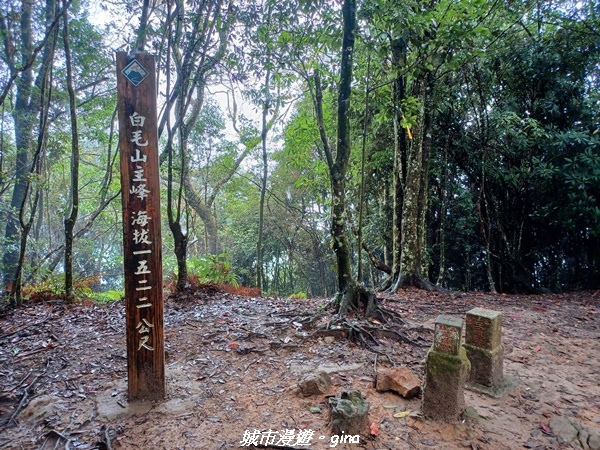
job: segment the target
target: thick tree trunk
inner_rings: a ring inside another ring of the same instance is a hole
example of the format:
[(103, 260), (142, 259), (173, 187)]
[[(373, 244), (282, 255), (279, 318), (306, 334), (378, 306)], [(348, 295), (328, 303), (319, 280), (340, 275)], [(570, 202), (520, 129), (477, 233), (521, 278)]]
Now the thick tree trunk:
[(422, 253), (421, 242), (421, 214), (423, 197), (422, 193), (425, 170), (423, 158), (423, 153), (425, 114), (424, 115), (425, 81), (418, 77), (413, 88), (413, 95), (421, 101), (422, 105), (413, 133), (413, 137), (407, 159), (407, 170), (401, 224), (401, 259), (400, 270), (405, 283), (413, 284), (417, 279), (421, 278), (421, 259)]
[(428, 157), (430, 137), (430, 121), (429, 117), (431, 86), (429, 75), (423, 74), (415, 80), (412, 91), (412, 95), (421, 101), (421, 105), (407, 158), (407, 168), (402, 211), (401, 232), (401, 249), (400, 274), (393, 285), (392, 290), (395, 291), (404, 285), (410, 285), (429, 290), (442, 290), (427, 279), (423, 274), (422, 266), (425, 262), (426, 230), (425, 218), (428, 199), (427, 193), (428, 183)]

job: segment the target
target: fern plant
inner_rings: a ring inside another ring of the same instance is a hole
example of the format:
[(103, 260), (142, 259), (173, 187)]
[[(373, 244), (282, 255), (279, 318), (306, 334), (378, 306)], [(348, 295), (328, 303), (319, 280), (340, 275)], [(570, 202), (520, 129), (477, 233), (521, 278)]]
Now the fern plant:
[(231, 271), (231, 266), (228, 260), (229, 256), (226, 252), (218, 255), (204, 255), (197, 257), (191, 257), (188, 261), (188, 270), (190, 274), (198, 277), (199, 281), (205, 283), (210, 283), (221, 284), (228, 283), (238, 288), (239, 284), (237, 275)]

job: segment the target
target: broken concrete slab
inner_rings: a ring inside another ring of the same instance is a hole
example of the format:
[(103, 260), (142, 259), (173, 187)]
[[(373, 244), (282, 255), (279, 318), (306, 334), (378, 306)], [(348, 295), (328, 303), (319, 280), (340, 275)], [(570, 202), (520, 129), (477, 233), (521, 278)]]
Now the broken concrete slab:
[(559, 437), (566, 442), (570, 443), (576, 440), (579, 434), (577, 430), (573, 425), (569, 419), (565, 417), (555, 417), (549, 421), (549, 426), (555, 436)]
[(551, 419), (549, 425), (552, 432), (560, 441), (570, 444), (573, 448), (581, 448), (584, 450), (600, 450), (600, 430), (589, 427), (583, 424), (571, 417), (558, 416)]
[(358, 370), (364, 367), (364, 364), (360, 363), (344, 364), (340, 364), (333, 362), (328, 362), (316, 366), (308, 364), (293, 363), (289, 365), (289, 369), (292, 375), (301, 375), (305, 373), (325, 372), (329, 374), (343, 372), (348, 372)]

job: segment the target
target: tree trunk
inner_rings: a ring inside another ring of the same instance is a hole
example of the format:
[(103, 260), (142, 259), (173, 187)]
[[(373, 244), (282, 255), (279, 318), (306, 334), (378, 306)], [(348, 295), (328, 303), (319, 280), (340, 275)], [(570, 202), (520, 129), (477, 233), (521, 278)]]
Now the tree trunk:
[(73, 86), (71, 54), (69, 42), (68, 15), (66, 13), (64, 17), (63, 39), (65, 54), (65, 60), (67, 72), (67, 85), (69, 96), (69, 100), (71, 123), (72, 153), (71, 160), (71, 212), (64, 222), (65, 230), (65, 295), (68, 302), (74, 302), (73, 283), (73, 242), (74, 238), (73, 234), (78, 214), (79, 202), (79, 148), (75, 94)]
[(387, 284), (383, 288), (395, 286), (401, 275), (401, 252), (402, 248), (401, 231), (402, 212), (404, 196), (404, 186), (406, 170), (406, 158), (407, 150), (405, 130), (399, 126), (401, 117), (400, 104), (405, 95), (405, 80), (401, 72), (406, 60), (406, 45), (403, 39), (397, 39), (392, 42), (392, 64), (398, 74), (393, 84), (393, 94), (394, 116), (393, 120), (394, 130), (394, 158), (393, 181), (393, 219), (392, 242), (392, 271)]
[(421, 277), (421, 260), (422, 252), (419, 226), (421, 225), (422, 193), (423, 184), (422, 180), (425, 175), (423, 156), (424, 124), (424, 113), (425, 83), (422, 77), (416, 80), (413, 89), (413, 95), (419, 99), (422, 103), (417, 122), (413, 132), (413, 137), (407, 159), (407, 171), (402, 212), (401, 229), (401, 263), (400, 267), (402, 283), (412, 284)]
[[(262, 250), (263, 244), (264, 215), (266, 191), (268, 176), (268, 166), (267, 143), (268, 128), (267, 117), (270, 105), (269, 94), (271, 72), (270, 67), (266, 70), (264, 92), (264, 101), (262, 115), (262, 128), (261, 132), (262, 152), (262, 159), (263, 169), (261, 183), (259, 210), (259, 219), (257, 245), (257, 276), (256, 278), (257, 286), (262, 292), (263, 286), (263, 254)], [(267, 60), (266, 65), (270, 66), (270, 55), (267, 55)]]
[(365, 112), (363, 122), (362, 148), (361, 163), (360, 198), (359, 201), (359, 213), (357, 234), (358, 252), (358, 263), (357, 278), (359, 283), (363, 282), (362, 258), (363, 236), (363, 221), (365, 202), (365, 170), (367, 158), (367, 136), (369, 116), (368, 114), (369, 108), (369, 98), (370, 90), (369, 86), (370, 68), (370, 52), (367, 55), (367, 74), (365, 92), (365, 104), (364, 108)]
[[(54, 0), (47, 0), (45, 10), (48, 38), (45, 44), (40, 70), (34, 83), (32, 60), (40, 49), (33, 49), (32, 12), (32, 2), (22, 2), (20, 27), (21, 35), (21, 57), (24, 68), (16, 82), (17, 89), (16, 100), (13, 112), (16, 152), (15, 181), (11, 201), (11, 210), (6, 216), (5, 245), (2, 272), (5, 292), (10, 293), (11, 303), (20, 302), (20, 296), (22, 277), (22, 268), (26, 249), (21, 247), (27, 243), (27, 237), (22, 227), (24, 219), (24, 210), (27, 205), (27, 194), (29, 186), (29, 174), (37, 165), (30, 166), (29, 158), (34, 148), (34, 139), (33, 135), (36, 119), (42, 110), (43, 99), (41, 94), (46, 86), (53, 57), (56, 38), (56, 6)], [(45, 129), (41, 127), (38, 131), (38, 151), (41, 151)], [(45, 127), (45, 120), (40, 120), (40, 125)]]
[(424, 262), (426, 233), (425, 217), (428, 198), (427, 194), (428, 178), (428, 156), (430, 137), (430, 121), (429, 117), (431, 86), (428, 74), (423, 74), (415, 80), (412, 92), (413, 96), (420, 100), (421, 105), (407, 158), (407, 168), (402, 211), (401, 232), (401, 250), (400, 273), (393, 286), (393, 292), (405, 285), (410, 285), (429, 290), (443, 290), (423, 277), (422, 266)]
[(449, 195), (448, 191), (449, 186), (448, 152), (450, 144), (450, 135), (446, 134), (444, 147), (443, 166), (443, 177), (440, 195), (441, 195), (440, 215), (439, 238), (439, 270), (436, 284), (440, 286), (444, 286), (445, 268), (446, 263), (445, 258), (446, 251), (445, 236), (445, 230), (447, 211), (447, 206)]
[[(346, 203), (345, 194), (346, 174), (351, 150), (350, 129), (350, 117), (349, 119), (355, 35), (356, 23), (356, 0), (344, 0), (342, 8), (343, 24), (342, 56), (340, 72), (340, 79), (338, 97), (337, 119), (338, 123), (336, 161), (330, 169), (332, 188), (332, 207), (331, 230), (333, 242), (333, 249), (337, 259), (338, 285), (339, 293), (345, 294), (349, 285), (354, 281), (352, 276), (349, 244), (346, 234)], [(340, 312), (345, 312), (353, 301), (346, 294), (340, 305)]]
[(176, 288), (180, 291), (184, 289), (187, 285), (187, 253), (188, 235), (183, 232), (181, 226), (180, 222), (170, 223), (170, 229), (173, 235), (174, 241), (174, 252), (176, 256), (177, 264), (177, 279)]
[[(24, 70), (16, 81), (16, 100), (12, 114), (14, 122), (16, 153), (15, 180), (11, 201), (11, 211), (7, 214), (4, 244), (5, 248), (3, 258), (3, 278), (5, 289), (10, 292), (17, 278), (17, 264), (19, 259), (20, 227), (17, 212), (21, 207), (24, 200), (29, 168), (29, 156), (33, 148), (33, 129), (36, 115), (38, 111), (36, 102), (31, 102), (33, 91), (33, 70), (30, 65)], [(26, 62), (33, 51), (32, 36), (32, 2), (22, 2), (20, 29), (21, 31), (22, 61)]]
[(211, 208), (213, 196), (209, 197), (208, 203), (204, 202), (197, 193), (189, 178), (189, 174), (187, 171), (183, 180), (185, 189), (185, 196), (189, 205), (196, 213), (204, 223), (206, 235), (206, 251), (213, 255), (218, 255), (218, 234), (217, 221)]

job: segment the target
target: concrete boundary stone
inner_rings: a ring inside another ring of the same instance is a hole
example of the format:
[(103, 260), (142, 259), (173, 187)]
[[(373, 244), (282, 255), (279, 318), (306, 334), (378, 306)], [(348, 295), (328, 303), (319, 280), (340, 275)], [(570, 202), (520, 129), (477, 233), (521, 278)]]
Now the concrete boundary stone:
[(466, 330), (464, 347), (471, 365), (471, 369), (469, 377), (469, 383), (493, 388), (502, 384), (504, 378), (503, 371), (503, 359), (504, 349), (501, 338), (502, 330), (502, 313), (497, 311), (483, 308), (474, 308), (466, 313)]
[(434, 342), (426, 357), (422, 410), (424, 416), (448, 422), (456, 422), (461, 420), (465, 408), (464, 387), (471, 368), (465, 349), (461, 345), (462, 337), (463, 319), (451, 316), (441, 315), (436, 319)]

